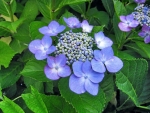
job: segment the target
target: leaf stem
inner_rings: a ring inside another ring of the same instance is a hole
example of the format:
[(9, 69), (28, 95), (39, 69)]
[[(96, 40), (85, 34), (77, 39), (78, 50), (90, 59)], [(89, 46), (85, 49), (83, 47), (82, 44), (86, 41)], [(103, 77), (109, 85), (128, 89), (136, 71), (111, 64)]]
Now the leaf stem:
[(11, 22), (14, 22), (13, 14), (11, 4), (10, 2), (7, 2), (9, 9)]
[(20, 98), (22, 97), (20, 96), (19, 96), (14, 99), (12, 100), (15, 101)]
[(93, 0), (90, 0), (88, 5), (87, 12), (89, 11)]

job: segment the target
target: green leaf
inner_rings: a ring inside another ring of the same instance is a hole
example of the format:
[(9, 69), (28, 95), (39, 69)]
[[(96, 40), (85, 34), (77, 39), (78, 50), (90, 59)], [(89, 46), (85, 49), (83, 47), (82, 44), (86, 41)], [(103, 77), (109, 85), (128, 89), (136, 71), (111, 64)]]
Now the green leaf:
[(27, 46), (23, 44), (23, 43), (16, 39), (13, 39), (10, 44), (10, 47), (17, 53), (22, 53), (23, 50), (27, 48)]
[(29, 25), (27, 24), (23, 24), (17, 29), (17, 33), (14, 34), (13, 37), (23, 43), (24, 43), (28, 44), (31, 40), (31, 36), (29, 34)]
[(48, 113), (48, 111), (45, 104), (44, 103), (38, 91), (32, 88), (34, 87), (31, 87), (31, 88), (31, 93), (25, 94), (20, 95), (22, 96), (22, 97), (29, 109), (36, 113)]
[(146, 58), (150, 58), (150, 54), (149, 51), (150, 45), (149, 44), (145, 44), (144, 42), (139, 41), (135, 41), (135, 43), (130, 43), (125, 45), (126, 48), (127, 46), (127, 48), (132, 50), (136, 52), (141, 55), (141, 56)]
[(70, 5), (71, 8), (77, 12), (83, 15), (85, 15), (86, 9), (86, 4), (84, 3), (80, 3), (82, 4), (74, 4)]
[(103, 81), (100, 83), (100, 86), (104, 92), (106, 97), (106, 102), (108, 102), (113, 98), (114, 94), (114, 84), (113, 75), (107, 74), (106, 74)]
[(102, 0), (103, 5), (110, 16), (112, 17), (114, 13), (114, 7), (113, 0)]
[[(144, 42), (137, 41), (135, 42), (138, 47), (139, 47), (140, 51), (144, 52), (147, 57), (145, 58), (150, 58), (150, 54), (149, 50), (150, 46), (149, 44), (145, 44)], [(141, 56), (143, 56), (142, 53)]]
[(0, 108), (2, 109), (3, 113), (25, 113), (21, 108), (20, 106), (19, 106), (15, 103), (6, 97), (4, 97), (4, 100), (0, 102)]
[(142, 92), (140, 96), (138, 97), (139, 101), (141, 104), (145, 104), (150, 102), (150, 78), (149, 73), (146, 77), (145, 83), (144, 83)]
[(8, 17), (11, 17), (15, 11), (16, 9), (16, 0), (9, 0), (8, 2), (4, 0), (0, 0), (0, 14), (2, 14)]
[(30, 23), (29, 29), (30, 35), (32, 40), (43, 37), (43, 34), (40, 33), (38, 29), (45, 26), (49, 26), (44, 23), (40, 21), (34, 21)]
[(0, 26), (0, 36), (5, 36), (3, 37), (10, 36), (11, 32), (10, 30), (4, 27)]
[(121, 2), (117, 0), (113, 0), (114, 4), (115, 11), (118, 17), (122, 15), (127, 15), (127, 12), (125, 7), (122, 2)]
[(98, 23), (96, 25), (103, 25), (107, 27), (107, 26), (109, 22), (109, 16), (106, 12), (102, 11), (98, 11), (96, 7), (95, 8), (91, 8), (87, 13), (87, 15), (88, 19), (91, 24), (95, 25), (95, 23)]
[(50, 95), (52, 96), (41, 95), (42, 98), (44, 103), (45, 103), (46, 106), (49, 112), (50, 113), (76, 113), (75, 109), (68, 103), (66, 102), (64, 98), (57, 96)]
[(38, 8), (35, 2), (35, 0), (28, 0), (25, 5), (24, 9), (20, 17), (20, 19), (21, 19), (26, 22), (30, 22), (34, 20), (38, 14)]
[(4, 67), (8, 67), (11, 60), (15, 54), (15, 52), (5, 43), (1, 41), (0, 42), (0, 65), (3, 65)]
[(99, 91), (99, 92), (97, 96), (93, 96), (87, 93), (81, 94), (76, 94), (69, 89), (69, 80), (68, 78), (64, 78), (59, 81), (59, 85), (58, 86), (62, 97), (74, 107), (78, 113), (99, 113), (103, 111), (105, 106), (105, 97), (104, 93), (102, 89), (100, 90)]
[(119, 89), (130, 97), (137, 107), (138, 106), (139, 106), (138, 96), (142, 93), (143, 86), (144, 84), (145, 76), (147, 72), (148, 66), (147, 61), (143, 59), (138, 59), (136, 60), (124, 60), (124, 66), (119, 73), (116, 74), (116, 84), (118, 88)]
[(50, 81), (47, 77), (46, 79), (46, 75), (44, 73), (44, 68), (46, 64), (46, 63), (42, 61), (32, 60), (33, 61), (28, 61), (23, 70), (21, 73), (23, 76), (29, 77), (37, 80), (47, 82), (45, 81)]
[(19, 74), (20, 72), (23, 68), (22, 63), (16, 62), (12, 62), (8, 68), (2, 68), (0, 71), (0, 82), (2, 89), (6, 88), (14, 84), (15, 82), (16, 84), (16, 82), (20, 77), (22, 75)]
[(56, 0), (58, 1), (54, 0), (36, 0), (37, 5), (39, 9), (43, 16), (51, 20), (56, 17), (53, 17), (57, 15), (55, 14), (59, 14), (58, 13), (62, 7), (66, 6), (67, 5), (75, 4), (85, 2), (90, 0)]

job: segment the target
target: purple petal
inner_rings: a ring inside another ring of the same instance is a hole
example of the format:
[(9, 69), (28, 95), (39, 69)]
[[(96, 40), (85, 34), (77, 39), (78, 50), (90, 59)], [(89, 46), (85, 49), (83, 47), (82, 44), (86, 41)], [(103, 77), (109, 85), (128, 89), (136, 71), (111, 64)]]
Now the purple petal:
[(113, 43), (109, 38), (105, 37), (101, 42), (97, 44), (97, 47), (100, 49), (104, 49), (104, 48), (112, 46)]
[(61, 77), (66, 77), (70, 75), (71, 73), (70, 67), (66, 65), (62, 67), (59, 67), (58, 71), (58, 75)]
[(92, 70), (90, 61), (85, 61), (82, 66), (82, 71), (86, 74), (87, 74)]
[(66, 62), (66, 56), (63, 54), (61, 54), (55, 57), (55, 61), (56, 65), (61, 66), (65, 66)]
[(106, 70), (105, 66), (104, 65), (101, 61), (98, 61), (94, 59), (93, 58), (91, 62), (92, 68), (93, 70), (100, 73), (104, 73)]
[(94, 36), (95, 38), (96, 43), (98, 43), (102, 41), (105, 37), (102, 31), (101, 31), (97, 33), (96, 32)]
[(42, 44), (45, 48), (49, 48), (51, 46), (52, 42), (52, 41), (51, 37), (47, 36), (44, 36), (41, 41)]
[(74, 76), (80, 77), (84, 76), (83, 72), (82, 71), (82, 66), (83, 62), (79, 61), (75, 61), (77, 62), (74, 62), (72, 66), (74, 74), (76, 75)]
[(42, 41), (38, 39), (36, 40), (32, 40), (34, 41), (30, 42), (29, 46), (29, 50), (33, 53), (35, 54), (38, 49), (39, 51), (42, 47), (41, 42)]
[(127, 19), (126, 21), (126, 16), (120, 16), (120, 20), (125, 23), (126, 23)]
[(123, 31), (127, 32), (131, 31), (132, 28), (129, 27), (128, 24), (121, 22), (118, 24), (118, 26), (122, 32)]
[(117, 72), (123, 67), (123, 63), (118, 57), (114, 56), (113, 58), (105, 62), (105, 65), (108, 71), (113, 73)]
[(39, 28), (39, 32), (45, 35), (47, 35), (48, 31), (49, 33), (49, 28), (47, 26), (43, 26), (45, 27)]
[(81, 94), (85, 92), (86, 91), (84, 86), (85, 82), (85, 81), (84, 77), (79, 77), (81, 78), (74, 76), (76, 75), (72, 74), (69, 79), (69, 86), (72, 91), (78, 94)]
[(68, 23), (68, 19), (64, 17), (63, 18), (66, 23), (67, 25)]
[(63, 31), (66, 27), (62, 25), (57, 28), (57, 33), (59, 33)]
[(47, 49), (46, 54), (49, 54), (53, 53), (56, 49), (56, 47), (55, 46), (51, 46)]
[(63, 18), (66, 23), (67, 23), (68, 27), (73, 28), (77, 28), (81, 27), (80, 22), (76, 17), (71, 17), (67, 19), (65, 18)]
[(58, 26), (59, 28), (59, 23), (56, 21), (51, 21), (49, 25), (48, 26), (49, 29), (57, 29)]
[(135, 20), (133, 20), (129, 25), (129, 27), (133, 27), (134, 28), (138, 26), (139, 24), (139, 22)]
[(50, 68), (47, 64), (44, 69), (44, 74), (45, 72), (46, 77), (52, 80), (58, 80), (60, 78), (57, 74), (57, 72), (54, 68)]
[(142, 31), (138, 33), (138, 35), (144, 38), (146, 35), (146, 33)]
[(114, 56), (114, 53), (112, 47), (107, 47), (101, 50), (102, 54), (102, 56), (101, 61), (105, 61), (108, 60)]
[(42, 60), (47, 58), (48, 56), (46, 53), (46, 52), (39, 50), (37, 52), (36, 50), (35, 57), (37, 60)]
[(84, 20), (81, 24), (81, 26), (83, 30), (83, 32), (87, 32), (90, 33), (92, 31), (93, 27), (94, 26), (89, 25), (88, 21), (86, 20)]
[(133, 0), (137, 3), (145, 3), (147, 1), (145, 0)]
[(150, 35), (149, 35), (145, 37), (144, 40), (145, 43), (150, 43)]
[(150, 31), (150, 27), (144, 24), (142, 28), (142, 31)]
[(55, 66), (55, 58), (51, 56), (50, 55), (47, 59), (48, 66), (51, 68), (54, 68)]
[(85, 87), (86, 91), (93, 95), (97, 95), (98, 93), (99, 88), (99, 84), (92, 83), (91, 81), (87, 79), (85, 82)]
[(94, 83), (98, 83), (102, 81), (104, 77), (104, 73), (100, 73), (93, 71), (91, 71), (88, 75), (88, 79), (90, 80)]
[(126, 20), (131, 23), (134, 19), (133, 15), (131, 14), (126, 16)]

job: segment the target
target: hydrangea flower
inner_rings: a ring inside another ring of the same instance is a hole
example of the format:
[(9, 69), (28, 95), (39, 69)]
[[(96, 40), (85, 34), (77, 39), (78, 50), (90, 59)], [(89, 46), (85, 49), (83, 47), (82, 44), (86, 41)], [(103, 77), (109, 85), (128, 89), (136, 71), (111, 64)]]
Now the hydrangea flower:
[(93, 27), (91, 24), (90, 26), (87, 20), (85, 20), (81, 23), (81, 27), (84, 33), (85, 32), (90, 33), (92, 31)]
[(146, 0), (133, 0), (137, 3), (140, 3), (141, 4), (146, 2)]
[(81, 26), (81, 24), (79, 20), (75, 17), (65, 18), (66, 17), (63, 18), (66, 23), (68, 26), (69, 27), (73, 29), (74, 28), (80, 28)]
[(49, 25), (47, 26), (45, 26), (39, 29), (39, 32), (45, 35), (50, 36), (55, 36), (59, 33), (63, 31), (66, 27), (63, 25), (58, 25), (60, 24), (56, 21), (51, 21)]
[(107, 37), (104, 35), (102, 31), (101, 31), (97, 33), (95, 33), (95, 41), (97, 45), (98, 48), (101, 49), (111, 46), (112, 46), (113, 42)]
[(149, 18), (150, 11), (150, 7), (148, 5), (140, 4), (134, 9), (136, 11), (132, 12), (132, 14), (134, 17), (134, 19), (138, 21), (141, 26), (143, 26), (145, 24), (148, 26), (150, 26), (150, 16)]
[(133, 27), (134, 28), (137, 27), (139, 24), (140, 23), (136, 20), (134, 18), (132, 14), (125, 16), (120, 16), (120, 20), (123, 21), (118, 24), (118, 25), (120, 29), (121, 30), (127, 32), (131, 31)]
[(66, 64), (66, 59), (65, 55), (61, 54), (55, 57), (49, 56), (47, 59), (47, 63), (49, 63), (45, 66), (44, 70), (46, 77), (52, 80), (56, 80), (60, 78), (61, 77), (66, 77), (70, 75), (71, 73), (70, 67), (67, 65)]
[(99, 87), (99, 83), (103, 80), (104, 76), (104, 74), (102, 73), (98, 73), (92, 70), (91, 63), (88, 61), (83, 62), (79, 61), (75, 62), (74, 62), (72, 66), (74, 74), (71, 75), (69, 81), (69, 86), (72, 91), (78, 94), (81, 94), (87, 91), (88, 92), (93, 95), (97, 95)]
[(56, 47), (52, 45), (52, 41), (51, 37), (47, 36), (45, 36), (40, 40), (41, 39), (32, 40), (34, 41), (30, 42), (29, 46), (29, 50), (34, 54), (35, 54), (35, 58), (38, 60), (42, 60), (47, 58), (48, 56), (48, 54), (50, 54), (56, 50)]
[(94, 50), (94, 60), (93, 58), (91, 62), (92, 68), (93, 70), (100, 73), (104, 73), (106, 71), (106, 67), (108, 71), (112, 73), (118, 72), (123, 66), (123, 63), (118, 57), (114, 56), (114, 54), (112, 48), (113, 47), (108, 47), (106, 48), (105, 48), (101, 50)]
[(143, 39), (144, 37), (144, 42), (146, 43), (150, 43), (150, 27), (144, 24), (142, 28), (142, 31), (137, 34), (142, 37)]

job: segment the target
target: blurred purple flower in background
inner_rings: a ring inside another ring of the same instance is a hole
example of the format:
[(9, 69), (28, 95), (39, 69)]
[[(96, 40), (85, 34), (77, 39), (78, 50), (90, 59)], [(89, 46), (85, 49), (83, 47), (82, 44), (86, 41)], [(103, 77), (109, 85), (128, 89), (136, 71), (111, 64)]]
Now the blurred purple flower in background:
[(134, 18), (132, 14), (125, 16), (120, 16), (120, 20), (123, 21), (118, 24), (118, 25), (121, 31), (123, 31), (128, 32), (132, 30), (132, 28), (134, 28), (138, 26), (139, 24), (140, 23), (136, 20), (134, 20)]
[[(123, 67), (123, 63), (118, 57), (114, 56), (113, 50), (112, 47), (108, 47), (101, 50), (102, 51), (98, 50), (94, 50), (94, 60), (93, 58), (91, 62), (92, 68), (93, 70), (100, 73), (104, 73), (106, 70), (107, 67), (107, 69), (108, 71), (113, 73), (117, 72)], [(106, 65), (106, 68), (105, 67)]]
[(68, 26), (69, 27), (73, 29), (74, 28), (80, 28), (81, 27), (81, 23), (80, 22), (76, 17), (72, 17), (66, 18), (64, 16), (64, 20)]
[(101, 31), (97, 33), (95, 33), (95, 41), (97, 45), (98, 48), (101, 49), (111, 46), (112, 46), (113, 42), (107, 37), (106, 37), (102, 31)]
[(30, 42), (29, 46), (29, 50), (34, 54), (35, 54), (35, 58), (38, 60), (42, 60), (47, 58), (48, 56), (48, 54), (50, 54), (56, 50), (56, 47), (54, 46), (52, 46), (52, 41), (51, 37), (47, 36), (44, 36), (40, 41), (40, 39), (32, 40), (34, 41)]
[(142, 31), (137, 34), (142, 37), (143, 39), (144, 37), (144, 42), (146, 43), (150, 43), (150, 27), (144, 24), (142, 28)]
[(90, 26), (87, 20), (84, 20), (81, 24), (82, 30), (83, 32), (87, 32), (90, 33), (92, 31), (93, 27), (91, 24)]
[(47, 63), (49, 63), (45, 66), (44, 71), (46, 75), (46, 77), (52, 80), (56, 80), (60, 78), (61, 77), (66, 77), (70, 75), (71, 73), (70, 67), (67, 65), (66, 64), (66, 58), (64, 54), (61, 54), (55, 57), (49, 56), (47, 59)]
[(45, 35), (50, 36), (55, 36), (59, 33), (63, 31), (66, 27), (63, 25), (58, 25), (60, 24), (56, 21), (51, 21), (51, 23), (47, 26), (45, 26), (39, 29), (39, 32)]
[(137, 3), (145, 3), (147, 1), (145, 0), (133, 0)]
[(72, 91), (78, 94), (80, 94), (86, 92), (86, 91), (93, 95), (97, 95), (99, 88), (99, 83), (103, 80), (104, 76), (104, 74), (102, 73), (98, 73), (92, 70), (91, 63), (88, 61), (83, 62), (79, 61), (75, 62), (74, 62), (72, 66), (74, 74), (71, 75), (69, 81), (69, 86)]

